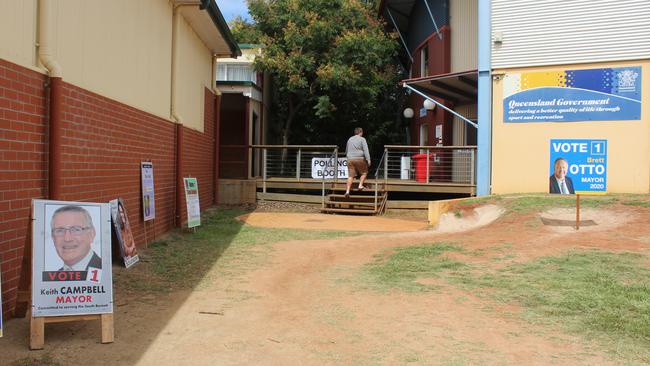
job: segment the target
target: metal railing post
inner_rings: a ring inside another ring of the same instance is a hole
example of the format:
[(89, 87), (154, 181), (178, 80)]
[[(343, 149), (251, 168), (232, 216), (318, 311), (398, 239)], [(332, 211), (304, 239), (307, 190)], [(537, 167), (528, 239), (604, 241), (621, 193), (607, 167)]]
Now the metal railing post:
[(299, 180), (300, 180), (300, 176), (301, 170), (300, 172), (301, 162), (301, 149), (299, 148), (297, 152), (296, 165), (296, 179)]
[(388, 154), (388, 150), (386, 147), (384, 150), (384, 172), (384, 180), (385, 184), (387, 182), (388, 174), (388, 161), (389, 157)]
[(430, 151), (427, 147), (426, 152), (426, 183), (430, 183)]
[(470, 157), (471, 155), (470, 166), (470, 184), (476, 185), (475, 184), (475, 151), (476, 150), (472, 149), (469, 151), (471, 152)]
[(334, 150), (334, 181), (333, 185), (334, 189), (337, 185), (338, 181), (338, 147), (335, 147)]
[(267, 148), (263, 148), (263, 152), (262, 150), (263, 156), (263, 193), (266, 193), (267, 175)]

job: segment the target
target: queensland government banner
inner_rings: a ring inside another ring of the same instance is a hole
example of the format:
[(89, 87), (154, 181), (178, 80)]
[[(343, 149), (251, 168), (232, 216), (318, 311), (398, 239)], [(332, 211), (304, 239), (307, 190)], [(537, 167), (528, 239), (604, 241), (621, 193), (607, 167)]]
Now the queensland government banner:
[(640, 65), (632, 67), (566, 70), (506, 74), (504, 78), (504, 122), (560, 122), (637, 120), (641, 119), (641, 96), (642, 74)]

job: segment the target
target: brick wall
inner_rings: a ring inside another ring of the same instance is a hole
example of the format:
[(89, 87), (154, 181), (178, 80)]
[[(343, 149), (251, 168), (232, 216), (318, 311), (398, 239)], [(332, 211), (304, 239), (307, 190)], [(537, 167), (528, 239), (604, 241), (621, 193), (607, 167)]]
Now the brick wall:
[(24, 246), (26, 241), (31, 203), (31, 198), (43, 198), (47, 196), (47, 176), (48, 145), (46, 124), (46, 91), (45, 86), (46, 76), (0, 59), (0, 265), (2, 272), (2, 307), (5, 317), (14, 305), (16, 297)]
[[(184, 138), (182, 155), (184, 160), (183, 165), (183, 177), (195, 177), (198, 181), (200, 205), (202, 211), (212, 205), (214, 201), (214, 178), (213, 174), (215, 165), (214, 160), (214, 128), (215, 116), (214, 112), (215, 100), (214, 94), (206, 88), (204, 95), (204, 132), (201, 133), (195, 130), (185, 128), (183, 134)], [(181, 222), (187, 223), (187, 211), (183, 192), (183, 202), (180, 213)]]
[[(145, 224), (142, 219), (141, 202), (140, 161), (153, 161), (154, 169), (156, 219), (146, 223), (146, 237), (150, 243), (155, 235), (160, 235), (174, 227), (175, 183), (176, 169), (175, 162), (176, 144), (175, 125), (169, 121), (69, 84), (63, 81), (62, 142), (62, 200), (104, 202), (119, 197), (124, 199), (136, 242), (142, 246), (145, 241)], [(30, 239), (27, 235), (31, 198), (47, 198), (48, 161), (47, 76), (0, 59), (0, 261), (2, 273), (2, 290), (3, 312), (6, 319), (15, 305), (24, 245)], [(184, 128), (184, 148), (183, 152), (185, 172), (198, 178), (202, 210), (210, 207), (213, 201), (214, 187), (213, 177), (214, 161), (214, 95), (206, 88), (205, 97), (205, 128), (203, 133)], [(187, 221), (183, 202), (181, 221)]]

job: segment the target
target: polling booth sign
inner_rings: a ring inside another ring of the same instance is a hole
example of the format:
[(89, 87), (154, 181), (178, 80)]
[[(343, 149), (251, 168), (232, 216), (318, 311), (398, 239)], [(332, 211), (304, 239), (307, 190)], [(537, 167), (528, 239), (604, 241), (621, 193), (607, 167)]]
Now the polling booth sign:
[[(332, 158), (322, 158), (316, 157), (312, 159), (311, 170), (312, 174), (312, 178), (317, 179), (333, 179), (335, 176), (334, 162)], [(346, 179), (348, 176), (347, 162), (347, 158), (338, 158), (337, 167), (338, 178)]]
[(607, 139), (550, 139), (549, 193), (562, 194), (605, 194), (607, 190)]

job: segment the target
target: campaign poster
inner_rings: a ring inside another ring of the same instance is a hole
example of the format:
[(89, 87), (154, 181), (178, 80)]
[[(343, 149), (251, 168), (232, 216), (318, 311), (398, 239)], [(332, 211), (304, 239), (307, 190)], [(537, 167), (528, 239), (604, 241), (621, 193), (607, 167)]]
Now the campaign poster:
[(504, 98), (503, 104), (504, 112), (503, 118), (505, 123), (532, 122), (563, 122), (637, 120), (641, 120), (641, 103), (642, 70), (640, 66), (615, 68), (577, 69), (556, 70), (540, 72), (509, 73), (504, 76), (503, 86)]
[(150, 162), (141, 162), (141, 175), (142, 191), (143, 213), (143, 217), (144, 221), (148, 221), (155, 218), (154, 182), (153, 169), (153, 164)]
[(317, 179), (333, 179), (338, 172), (338, 178), (342, 178), (344, 179), (348, 177), (347, 158), (338, 158), (337, 166), (335, 170), (334, 164), (334, 160), (331, 158), (320, 158), (316, 157), (312, 158), (311, 171), (312, 178)]
[(608, 145), (606, 139), (550, 139), (549, 193), (556, 194), (605, 194), (607, 189), (607, 153)]
[(110, 201), (111, 213), (113, 227), (122, 258), (127, 269), (139, 261), (139, 258), (134, 238), (131, 230), (126, 208), (122, 197), (114, 200)]
[(70, 202), (42, 200), (33, 200), (33, 221), (32, 244), (33, 248), (32, 267), (32, 313), (35, 317), (112, 313), (113, 308), (111, 257), (111, 218), (109, 203)]
[(186, 203), (188, 224), (188, 228), (200, 226), (201, 221), (199, 195), (197, 179), (195, 178), (184, 178), (184, 184)]

